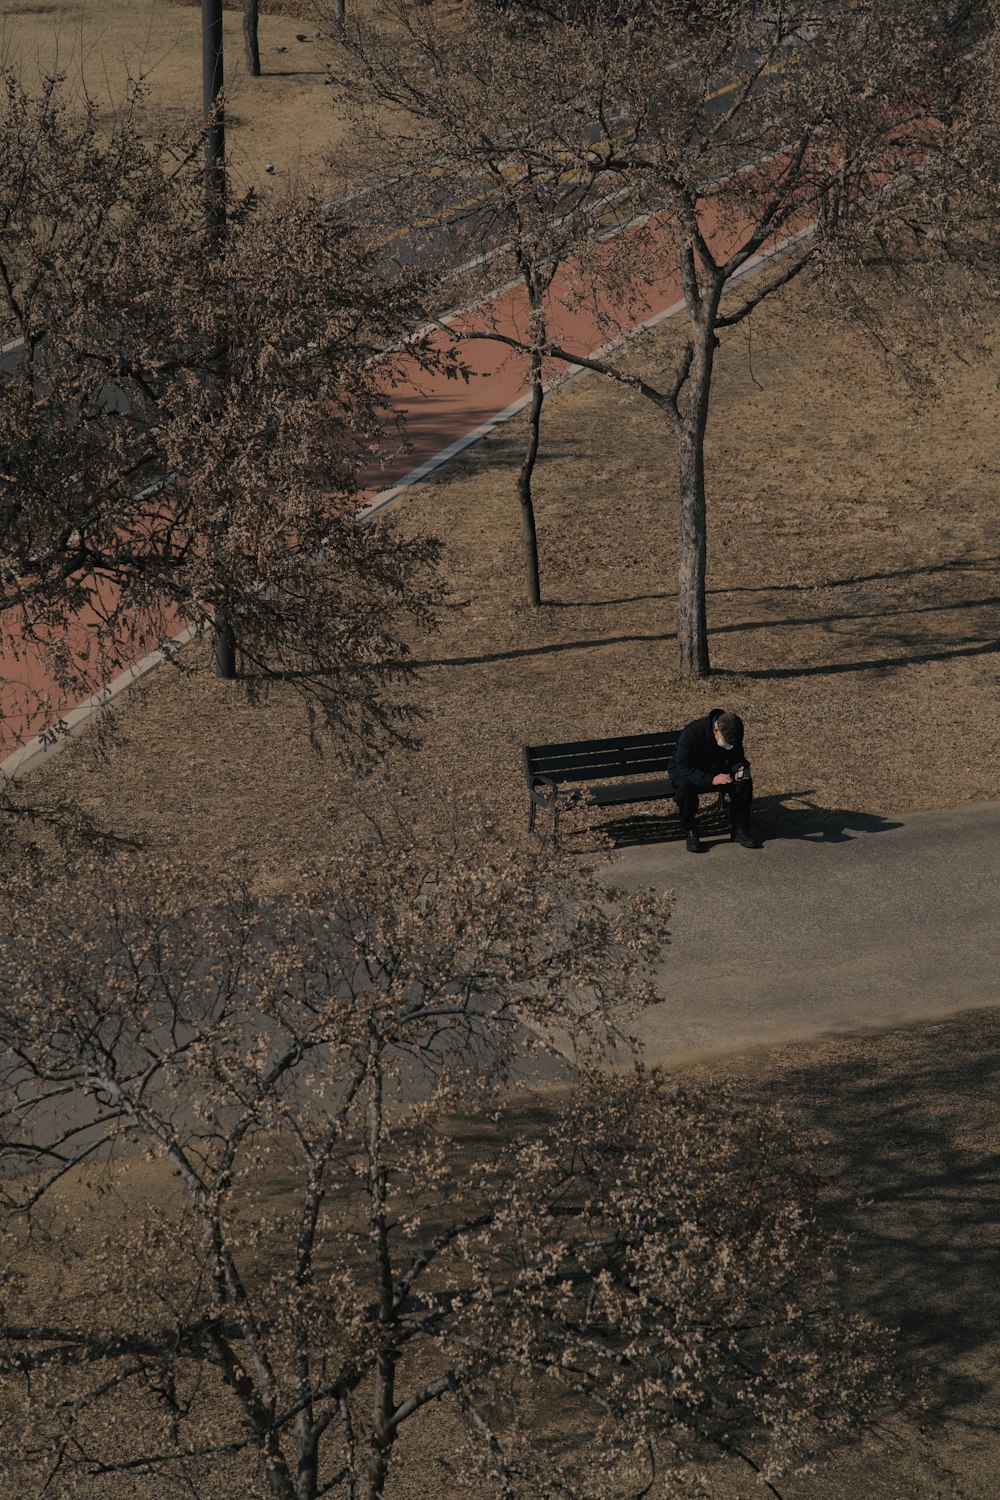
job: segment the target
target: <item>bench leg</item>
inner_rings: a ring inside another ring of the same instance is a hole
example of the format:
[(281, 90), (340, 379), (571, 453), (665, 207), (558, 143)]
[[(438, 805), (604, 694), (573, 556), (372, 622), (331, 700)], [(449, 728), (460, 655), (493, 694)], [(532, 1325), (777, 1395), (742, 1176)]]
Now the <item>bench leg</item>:
[(536, 817), (537, 806), (533, 798), (530, 800), (529, 823), (528, 830), (530, 834), (534, 829)]

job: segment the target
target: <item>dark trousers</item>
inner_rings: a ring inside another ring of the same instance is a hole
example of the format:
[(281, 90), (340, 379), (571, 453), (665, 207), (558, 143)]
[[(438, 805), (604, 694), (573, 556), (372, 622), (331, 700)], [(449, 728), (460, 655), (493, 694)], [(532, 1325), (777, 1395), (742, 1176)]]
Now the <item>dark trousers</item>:
[[(730, 826), (734, 829), (748, 827), (751, 812), (753, 792), (751, 779), (731, 782), (720, 789), (712, 788), (711, 795), (715, 795), (718, 790), (723, 790), (727, 796)], [(678, 807), (682, 829), (686, 832), (694, 828), (696, 824), (699, 795), (709, 795), (708, 789), (699, 788), (687, 781), (676, 782), (674, 797)]]

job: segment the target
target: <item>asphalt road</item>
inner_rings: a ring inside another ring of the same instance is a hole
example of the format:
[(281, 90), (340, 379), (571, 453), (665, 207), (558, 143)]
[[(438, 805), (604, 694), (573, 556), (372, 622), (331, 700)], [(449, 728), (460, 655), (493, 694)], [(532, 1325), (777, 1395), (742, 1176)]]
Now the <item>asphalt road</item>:
[(694, 857), (675, 839), (622, 849), (616, 857), (615, 877), (626, 888), (653, 884), (674, 888), (672, 941), (658, 979), (667, 1002), (646, 1014), (639, 1030), (652, 1063), (795, 1038), (850, 1033), (1000, 1002), (1000, 802), (889, 818), (859, 816), (835, 822), (785, 815), (761, 851), (746, 851), (717, 834), (707, 853)]

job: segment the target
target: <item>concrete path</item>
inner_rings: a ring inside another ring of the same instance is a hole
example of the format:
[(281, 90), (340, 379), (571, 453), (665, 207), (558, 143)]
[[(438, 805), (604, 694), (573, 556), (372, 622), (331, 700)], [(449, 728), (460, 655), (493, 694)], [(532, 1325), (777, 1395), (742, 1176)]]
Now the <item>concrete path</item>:
[(884, 819), (862, 815), (833, 822), (786, 811), (761, 851), (745, 851), (722, 834), (712, 836), (709, 852), (694, 857), (676, 839), (623, 849), (615, 857), (616, 879), (627, 888), (653, 884), (675, 890), (672, 942), (659, 976), (666, 1003), (645, 1016), (640, 1031), (651, 1063), (793, 1038), (853, 1032), (1000, 1002), (1000, 802)]

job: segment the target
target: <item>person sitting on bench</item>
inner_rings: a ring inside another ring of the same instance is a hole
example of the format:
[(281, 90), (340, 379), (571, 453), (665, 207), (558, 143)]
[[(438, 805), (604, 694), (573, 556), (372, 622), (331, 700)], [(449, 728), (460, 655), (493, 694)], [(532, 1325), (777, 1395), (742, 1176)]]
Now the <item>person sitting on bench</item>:
[(670, 773), (688, 852), (703, 853), (706, 846), (700, 842), (697, 829), (698, 796), (720, 787), (725, 789), (729, 805), (731, 838), (745, 848), (755, 849), (761, 846), (751, 831), (750, 820), (753, 793), (750, 767), (744, 753), (742, 721), (737, 714), (716, 708), (704, 717), (691, 722), (681, 732)]

